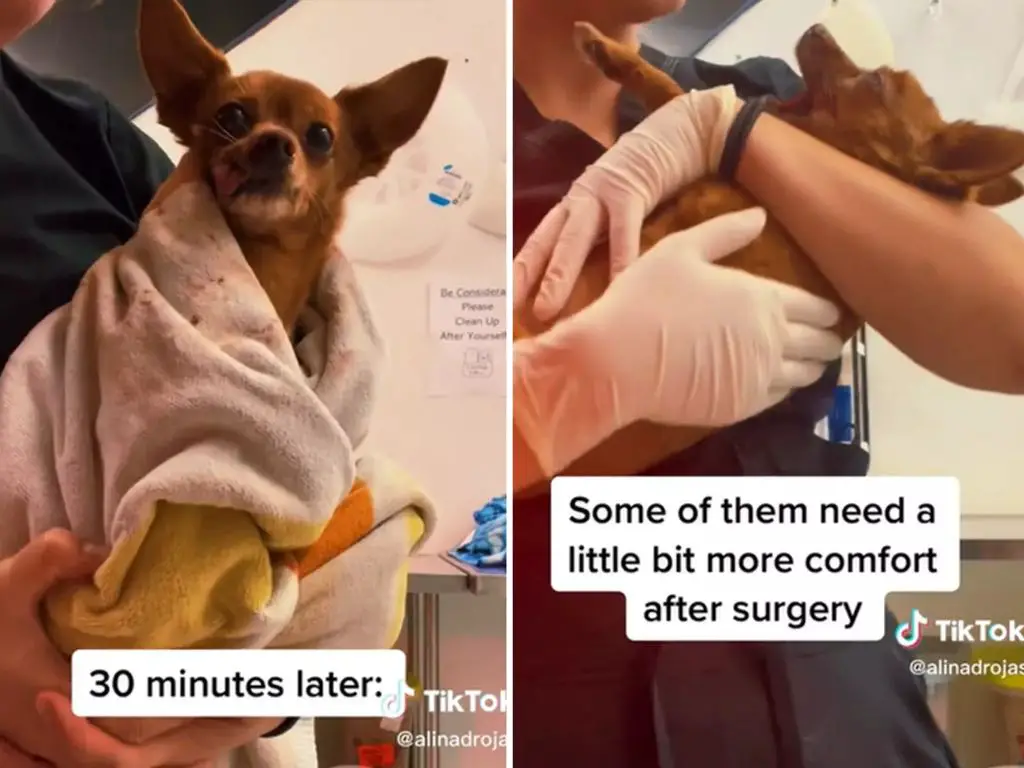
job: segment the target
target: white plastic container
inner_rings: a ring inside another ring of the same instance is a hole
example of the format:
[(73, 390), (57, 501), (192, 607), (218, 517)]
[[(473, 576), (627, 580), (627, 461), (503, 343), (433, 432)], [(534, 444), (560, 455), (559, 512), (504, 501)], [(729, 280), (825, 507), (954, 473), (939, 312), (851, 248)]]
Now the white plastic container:
[(445, 78), (434, 105), (417, 135), (407, 144), (396, 151), (387, 167), (376, 177), (365, 179), (351, 191), (346, 201), (347, 211), (338, 242), (342, 250), (352, 262), (364, 264), (385, 264), (421, 258), (435, 251), (458, 226), (468, 220), (476, 195), (487, 182), (490, 151), (485, 128), (469, 99), (449, 73)]
[(506, 185), (507, 165), (503, 159), (493, 165), (481, 194), (477, 198), (473, 206), (470, 222), (473, 226), (489, 234), (502, 238), (506, 236)]

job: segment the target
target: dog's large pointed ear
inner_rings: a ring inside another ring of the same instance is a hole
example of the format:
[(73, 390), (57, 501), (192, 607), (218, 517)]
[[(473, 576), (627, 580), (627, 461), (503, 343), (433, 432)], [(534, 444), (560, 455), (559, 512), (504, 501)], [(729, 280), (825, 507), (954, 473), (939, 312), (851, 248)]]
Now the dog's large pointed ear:
[(141, 0), (138, 23), (138, 41), (143, 67), (154, 93), (159, 121), (173, 132), (178, 140), (187, 145), (191, 140), (191, 129), (196, 117), (195, 111), (206, 90), (217, 81), (230, 76), (230, 68), (224, 56), (201, 35), (177, 0)]
[(1007, 128), (960, 121), (948, 125), (929, 142), (926, 152), (926, 186), (934, 185), (937, 191), (959, 192), (958, 196), (989, 206), (1003, 205), (1024, 195), (1024, 186), (1011, 175), (1024, 165), (1024, 133)]
[(408, 142), (419, 130), (435, 102), (447, 68), (447, 60), (431, 57), (408, 64), (371, 83), (344, 89), (336, 95), (335, 100), (341, 109), (354, 145), (359, 154), (358, 175), (362, 177), (375, 175), (384, 168), (394, 151)]

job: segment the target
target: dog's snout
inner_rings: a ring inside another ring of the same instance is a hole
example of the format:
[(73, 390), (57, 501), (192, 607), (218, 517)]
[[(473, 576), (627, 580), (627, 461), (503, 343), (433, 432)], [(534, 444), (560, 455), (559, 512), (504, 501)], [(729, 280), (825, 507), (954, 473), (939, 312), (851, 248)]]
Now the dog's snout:
[(821, 23), (816, 23), (808, 29), (808, 35), (823, 40), (832, 40), (832, 36), (827, 27)]
[(255, 139), (249, 151), (249, 160), (253, 168), (269, 172), (279, 172), (287, 168), (292, 162), (296, 149), (294, 142), (290, 137), (280, 131), (268, 131)]

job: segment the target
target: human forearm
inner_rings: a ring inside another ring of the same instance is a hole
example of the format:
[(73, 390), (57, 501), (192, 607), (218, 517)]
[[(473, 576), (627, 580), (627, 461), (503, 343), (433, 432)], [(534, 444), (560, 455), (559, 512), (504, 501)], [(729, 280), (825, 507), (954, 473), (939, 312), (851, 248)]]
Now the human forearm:
[(998, 216), (976, 205), (944, 202), (856, 161), (769, 116), (762, 116), (748, 139), (736, 178), (786, 227), (849, 304), (877, 330), (918, 363), (945, 378), (967, 387), (1024, 394), (1024, 240)]

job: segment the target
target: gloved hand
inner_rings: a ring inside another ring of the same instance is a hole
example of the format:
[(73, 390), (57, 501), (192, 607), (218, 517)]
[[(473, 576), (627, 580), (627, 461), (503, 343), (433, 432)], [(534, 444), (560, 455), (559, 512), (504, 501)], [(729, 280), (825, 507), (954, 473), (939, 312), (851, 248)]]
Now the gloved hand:
[(754, 415), (783, 400), (793, 389), (812, 384), (842, 352), (842, 340), (827, 330), (839, 320), (839, 310), (830, 303), (798, 289), (713, 263), (752, 241), (764, 229), (764, 210), (755, 209), (716, 218), (690, 230), (667, 236), (620, 276), (596, 302), (540, 336), (515, 343), (513, 408), (517, 430), (536, 455), (540, 468), (550, 477), (621, 428), (640, 419), (671, 425), (718, 427), (732, 424)]
[(703, 91), (694, 91), (671, 100), (622, 137), (577, 179), (564, 199), (549, 212), (519, 252), (514, 263), (514, 296), (528, 296), (542, 279), (532, 310), (540, 321), (550, 320), (564, 307), (587, 256), (607, 228), (612, 278), (637, 258), (642, 224), (646, 216), (664, 199), (684, 185), (717, 171), (729, 130), (742, 104), (731, 85)]

